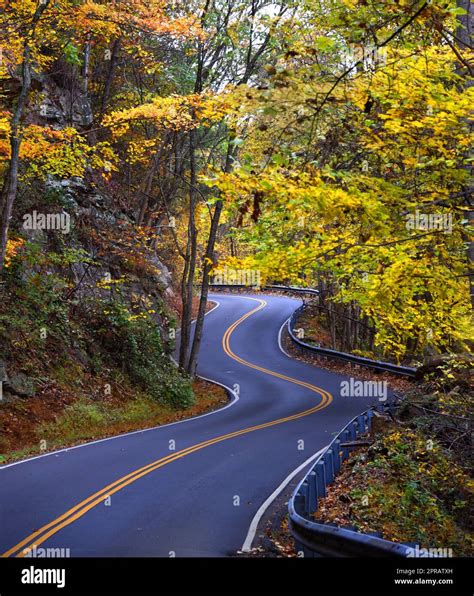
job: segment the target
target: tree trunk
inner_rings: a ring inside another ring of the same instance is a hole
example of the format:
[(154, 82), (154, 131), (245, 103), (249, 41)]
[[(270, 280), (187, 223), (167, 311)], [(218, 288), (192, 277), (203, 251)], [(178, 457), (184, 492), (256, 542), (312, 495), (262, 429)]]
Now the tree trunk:
[(18, 188), (18, 173), (20, 157), (20, 150), (22, 137), (21, 124), (26, 104), (28, 100), (31, 84), (30, 43), (34, 38), (36, 26), (42, 15), (49, 5), (49, 0), (45, 0), (38, 5), (32, 19), (32, 23), (29, 38), (25, 38), (23, 53), (23, 58), (21, 82), (22, 84), (17, 106), (14, 113), (11, 124), (10, 137), (11, 157), (2, 189), (0, 203), (0, 273), (2, 273), (4, 266), (8, 236), (9, 224)]
[(193, 378), (195, 374), (197, 363), (197, 357), (201, 343), (203, 326), (209, 289), (210, 275), (209, 275), (214, 262), (213, 256), (215, 243), (217, 235), (218, 226), (223, 205), (222, 201), (219, 200), (215, 206), (211, 224), (211, 228), (208, 239), (204, 261), (201, 291), (199, 306), (191, 352), (188, 367), (188, 372)]
[(195, 222), (196, 196), (196, 173), (195, 154), (196, 150), (195, 131), (191, 130), (189, 134), (190, 164), (190, 190), (189, 195), (190, 199), (189, 208), (188, 239), (187, 244), (185, 264), (181, 285), (182, 305), (181, 337), (180, 344), (179, 365), (182, 370), (188, 371), (188, 357), (192, 311), (193, 287), (196, 263), (197, 245), (197, 234)]
[(121, 39), (117, 38), (113, 43), (111, 52), (110, 56), (110, 60), (109, 67), (105, 84), (104, 91), (102, 96), (99, 117), (98, 121), (101, 122), (105, 113), (110, 94), (112, 84), (120, 49), (121, 43)]
[(10, 140), (11, 150), (11, 158), (9, 167), (2, 192), (0, 228), (0, 271), (2, 271), (4, 266), (8, 236), (9, 224), (15, 199), (17, 194), (18, 180), (19, 152), (21, 142), (20, 137), (16, 136)]
[[(201, 340), (209, 288), (210, 278), (209, 274), (213, 264), (214, 249), (217, 236), (217, 231), (223, 206), (223, 202), (220, 200), (216, 202), (211, 224), (203, 266), (203, 271), (200, 300), (193, 341), (189, 362), (188, 369), (189, 374), (194, 377), (196, 371), (197, 361)], [(224, 170), (227, 173), (231, 171), (235, 149), (231, 149), (230, 144), (227, 152)]]
[(6, 248), (8, 237), (9, 224), (12, 212), (14, 202), (16, 198), (18, 185), (18, 173), (20, 157), (21, 135), (21, 122), (28, 97), (31, 85), (30, 49), (26, 45), (23, 56), (22, 77), (22, 86), (17, 106), (12, 120), (10, 138), (11, 156), (9, 165), (2, 189), (0, 207), (0, 271), (3, 270), (6, 252)]
[[(464, 9), (465, 13), (457, 16), (456, 43), (461, 53), (473, 47), (474, 37), (473, 33), (474, 27), (474, 9), (470, 0), (457, 0), (457, 7)], [(474, 310), (474, 281), (473, 277), (474, 273), (474, 243), (470, 235), (467, 233), (463, 235), (466, 242), (466, 255), (468, 274), (471, 304), (472, 309)], [(473, 190), (472, 183), (473, 166), (471, 161), (465, 167), (470, 173), (467, 184), (468, 205), (471, 206), (471, 199)], [(470, 227), (474, 225), (474, 211), (470, 210), (467, 213), (467, 219)], [(458, 73), (469, 75), (466, 68), (463, 64), (458, 64)], [(473, 82), (472, 77), (466, 76), (465, 88), (472, 87)], [(470, 132), (472, 137), (473, 125), (473, 120), (472, 115), (468, 122)], [(472, 148), (469, 152), (472, 158)]]
[(87, 99), (88, 96), (89, 77), (90, 61), (90, 52), (91, 46), (89, 41), (86, 41), (84, 48), (84, 54), (83, 77), (83, 91)]
[(144, 221), (147, 210), (149, 206), (149, 201), (153, 185), (153, 181), (159, 161), (159, 153), (153, 156), (148, 173), (145, 184), (142, 201), (137, 219), (137, 225), (142, 226)]
[[(211, 227), (206, 248), (206, 255), (203, 266), (203, 272), (199, 308), (192, 347), (187, 370), (194, 377), (197, 361), (197, 356), (199, 350), (209, 287), (209, 273), (211, 268), (211, 264), (207, 259), (212, 260), (219, 222), (222, 209), (222, 202), (217, 200), (211, 223)], [(251, 46), (247, 55), (247, 62), (245, 72), (242, 78), (237, 82), (237, 86), (247, 83), (250, 78), (257, 68), (259, 61), (270, 41), (271, 36), (269, 32), (265, 39), (252, 57)], [(199, 52), (198, 65), (194, 92), (198, 93), (202, 92), (205, 77), (204, 72), (204, 58), (203, 47), (201, 44)], [(234, 154), (237, 152), (237, 148), (229, 144), (224, 168), (224, 172), (229, 173), (232, 168)], [(210, 5), (209, 0), (207, 0), (201, 18), (201, 23), (204, 24), (204, 20)], [(280, 10), (279, 17), (281, 17), (285, 10)]]

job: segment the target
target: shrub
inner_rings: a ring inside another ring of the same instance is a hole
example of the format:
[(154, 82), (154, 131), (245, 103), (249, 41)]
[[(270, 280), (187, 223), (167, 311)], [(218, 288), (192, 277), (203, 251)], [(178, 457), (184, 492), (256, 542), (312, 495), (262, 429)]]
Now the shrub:
[(189, 407), (194, 401), (194, 396), (190, 381), (179, 374), (172, 364), (164, 349), (163, 344), (158, 327), (152, 322), (146, 313), (133, 314), (128, 311), (124, 304), (118, 301), (108, 302), (103, 312), (105, 317), (104, 322), (98, 332), (106, 346), (112, 353), (116, 361), (128, 375), (133, 382), (157, 400), (177, 408)]

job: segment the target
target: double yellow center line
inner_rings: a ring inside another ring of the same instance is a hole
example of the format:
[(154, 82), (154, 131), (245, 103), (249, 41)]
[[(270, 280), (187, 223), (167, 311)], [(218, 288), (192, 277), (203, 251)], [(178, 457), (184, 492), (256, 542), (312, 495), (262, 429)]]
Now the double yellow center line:
[(321, 396), (321, 401), (315, 406), (300, 413), (219, 436), (192, 446), (157, 460), (126, 475), (86, 498), (63, 514), (34, 532), (4, 553), (1, 557), (22, 557), (34, 546), (38, 546), (65, 527), (71, 524), (96, 506), (104, 502), (106, 498), (154, 471), (179, 459), (210, 446), (235, 437), (307, 416), (328, 406), (332, 400), (331, 394), (316, 386), (270, 370), (247, 361), (236, 355), (230, 348), (230, 338), (233, 332), (241, 323), (254, 314), (265, 307), (267, 303), (263, 300), (248, 298), (259, 302), (258, 306), (241, 317), (228, 328), (223, 336), (222, 345), (225, 352), (228, 356), (245, 366), (282, 379), (297, 385), (305, 387)]

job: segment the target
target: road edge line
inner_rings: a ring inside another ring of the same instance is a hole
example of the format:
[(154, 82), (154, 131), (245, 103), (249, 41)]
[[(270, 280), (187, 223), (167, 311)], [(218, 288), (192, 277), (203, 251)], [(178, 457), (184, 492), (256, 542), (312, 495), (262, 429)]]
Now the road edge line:
[(291, 318), (291, 315), (290, 317), (284, 321), (279, 330), (278, 337), (278, 344), (280, 351), (284, 353), (287, 357), (293, 359), (291, 360), (296, 360), (283, 348), (282, 339), (282, 335), (284, 327), (288, 324)]
[(260, 522), (267, 509), (295, 476), (321, 454), (327, 446), (325, 446), (306, 460), (290, 473), (261, 505), (254, 516), (250, 524), (248, 532), (240, 552), (247, 553), (251, 551), (251, 546), (256, 534)]

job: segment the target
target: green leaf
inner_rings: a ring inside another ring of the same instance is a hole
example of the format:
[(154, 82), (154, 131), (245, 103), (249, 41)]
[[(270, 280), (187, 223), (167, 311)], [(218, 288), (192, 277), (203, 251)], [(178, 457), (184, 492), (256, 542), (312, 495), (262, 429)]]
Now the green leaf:
[(82, 63), (77, 47), (70, 43), (68, 43), (64, 49), (65, 59), (66, 57), (66, 62), (72, 65), (81, 65)]

